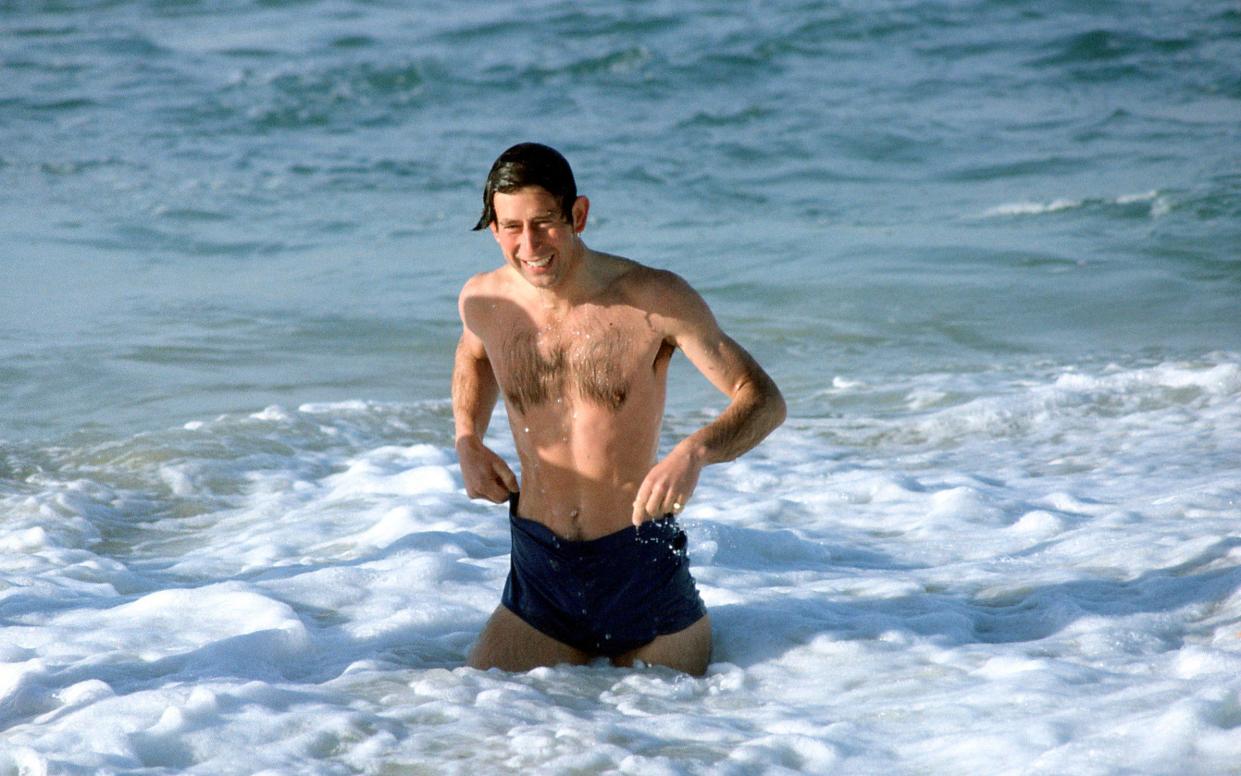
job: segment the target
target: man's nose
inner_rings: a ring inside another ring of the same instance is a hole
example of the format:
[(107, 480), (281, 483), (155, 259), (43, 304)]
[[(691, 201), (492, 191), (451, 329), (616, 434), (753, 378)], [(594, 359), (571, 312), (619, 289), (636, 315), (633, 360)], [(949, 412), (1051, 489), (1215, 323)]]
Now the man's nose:
[(520, 239), (519, 247), (527, 251), (532, 251), (538, 248), (540, 244), (540, 237), (536, 228), (530, 225), (523, 226), (523, 228)]

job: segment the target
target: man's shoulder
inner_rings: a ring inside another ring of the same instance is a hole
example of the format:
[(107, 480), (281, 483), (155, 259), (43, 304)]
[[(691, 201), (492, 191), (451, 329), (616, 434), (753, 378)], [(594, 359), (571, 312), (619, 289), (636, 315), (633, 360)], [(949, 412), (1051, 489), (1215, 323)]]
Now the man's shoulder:
[(648, 322), (672, 337), (689, 330), (696, 330), (705, 325), (712, 325), (713, 316), (706, 302), (684, 277), (673, 271), (629, 261), (627, 271), (616, 281), (618, 293), (625, 303), (646, 313)]
[(673, 271), (647, 265), (621, 257), (611, 257), (616, 262), (616, 287), (624, 293), (637, 295), (643, 298), (650, 298), (655, 301), (668, 296), (679, 296), (687, 293), (694, 294), (693, 290), (685, 279)]
[(500, 297), (509, 295), (512, 291), (512, 284), (505, 267), (500, 267), (495, 269), (477, 273), (465, 281), (459, 294), (459, 302), (463, 303), (473, 298), (484, 297)]
[[(463, 323), (467, 329), (479, 334), (494, 328), (495, 319), (503, 317), (497, 308), (499, 301), (511, 297), (511, 282), (505, 275), (503, 267), (493, 270), (481, 272), (469, 278), (463, 285), (458, 298), (458, 310)], [(507, 310), (511, 305), (504, 305), (503, 309)]]

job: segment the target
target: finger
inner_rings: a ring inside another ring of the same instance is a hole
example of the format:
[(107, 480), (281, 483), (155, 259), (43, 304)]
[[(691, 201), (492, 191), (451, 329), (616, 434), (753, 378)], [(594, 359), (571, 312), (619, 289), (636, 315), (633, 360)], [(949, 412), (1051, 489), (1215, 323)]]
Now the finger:
[(493, 477), (488, 477), (484, 476), (480, 481), (478, 487), (474, 488), (472, 492), (468, 492), (471, 498), (478, 499), (484, 499), (493, 503), (498, 503), (498, 494), (502, 489), (501, 484)]
[(487, 496), (488, 500), (494, 503), (498, 504), (508, 501), (510, 493), (501, 481), (494, 480)]
[(495, 470), (501, 484), (506, 489), (505, 498), (510, 493), (514, 493), (519, 491), (519, 484), (516, 475), (506, 463), (501, 459), (496, 459)]
[(636, 527), (641, 525), (648, 517), (644, 503), (649, 493), (649, 485), (644, 481), (635, 497), (632, 516), (632, 524)]
[(652, 493), (644, 504), (646, 513), (652, 517), (657, 517), (667, 513), (667, 510), (663, 507), (666, 500), (666, 491), (662, 488), (652, 489)]
[(489, 498), (490, 487), (487, 479), (481, 476), (477, 478), (471, 476), (466, 478), (465, 484), (466, 494), (470, 499)]
[(633, 511), (631, 519), (632, 524), (636, 527), (640, 526), (645, 521), (647, 516), (644, 508), (636, 499), (633, 506)]
[(480, 489), (485, 489), (485, 498), (494, 503), (499, 503), (507, 500), (510, 492), (503, 478), (501, 468), (505, 466), (499, 458), (492, 458), (488, 463), (487, 467), (481, 474), (482, 485)]

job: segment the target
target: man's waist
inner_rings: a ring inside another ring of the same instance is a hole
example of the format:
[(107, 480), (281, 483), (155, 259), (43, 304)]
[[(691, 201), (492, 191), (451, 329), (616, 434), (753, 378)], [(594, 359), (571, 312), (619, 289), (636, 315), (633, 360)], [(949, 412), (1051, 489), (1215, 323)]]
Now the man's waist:
[(514, 552), (518, 535), (542, 547), (544, 552), (571, 560), (604, 557), (631, 546), (640, 541), (648, 541), (662, 536), (666, 538), (674, 535), (680, 530), (674, 515), (666, 515), (656, 520), (648, 521), (637, 527), (629, 523), (614, 531), (593, 538), (575, 539), (566, 538), (541, 521), (521, 516), (515, 512), (519, 494), (512, 494), (510, 501), (510, 520), (514, 534)]
[(512, 494), (510, 498), (510, 514), (514, 517), (534, 522), (544, 527), (562, 540), (578, 542), (591, 541), (632, 527), (632, 497), (622, 493), (614, 493), (605, 498), (592, 498), (588, 495), (543, 493), (536, 489), (524, 488), (521, 495)]

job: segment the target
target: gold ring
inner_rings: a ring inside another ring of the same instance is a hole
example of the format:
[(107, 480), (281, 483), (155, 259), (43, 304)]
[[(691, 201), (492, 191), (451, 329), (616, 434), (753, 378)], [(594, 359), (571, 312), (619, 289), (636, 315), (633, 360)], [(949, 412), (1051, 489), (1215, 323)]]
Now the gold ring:
[(674, 502), (672, 506), (673, 512), (680, 512), (684, 508), (682, 504), (678, 501), (679, 502)]

